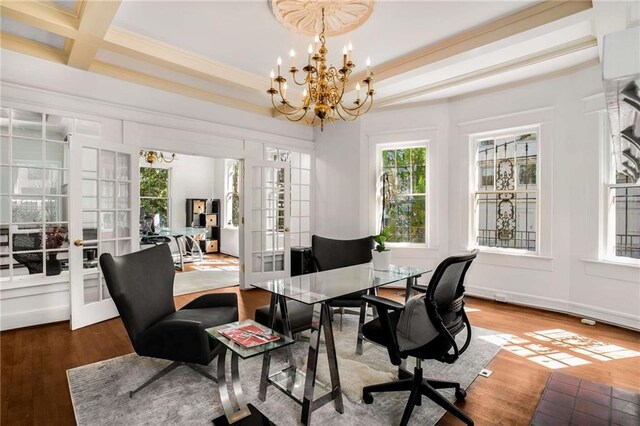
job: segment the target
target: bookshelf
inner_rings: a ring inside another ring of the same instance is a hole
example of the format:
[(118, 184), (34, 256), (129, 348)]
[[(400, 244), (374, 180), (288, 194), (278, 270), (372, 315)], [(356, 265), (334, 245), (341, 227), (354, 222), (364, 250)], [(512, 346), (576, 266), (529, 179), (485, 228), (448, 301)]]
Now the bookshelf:
[(186, 200), (186, 227), (206, 228), (205, 239), (198, 242), (203, 253), (219, 253), (220, 249), (220, 199), (191, 198)]

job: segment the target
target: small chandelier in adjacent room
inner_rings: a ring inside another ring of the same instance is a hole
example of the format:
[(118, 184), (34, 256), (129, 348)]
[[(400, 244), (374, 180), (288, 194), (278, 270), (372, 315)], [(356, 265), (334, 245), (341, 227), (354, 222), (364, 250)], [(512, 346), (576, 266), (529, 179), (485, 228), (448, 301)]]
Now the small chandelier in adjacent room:
[(165, 157), (164, 153), (158, 151), (154, 151), (140, 150), (140, 157), (144, 159), (148, 164), (152, 165), (158, 162), (162, 162), (169, 163), (173, 162), (176, 158), (176, 154), (172, 153), (169, 158), (169, 156)]
[(309, 44), (307, 64), (302, 69), (304, 78), (300, 83), (296, 78), (298, 71), (295, 62), (295, 53), (292, 48), (290, 53), (291, 63), (291, 82), (298, 86), (304, 86), (301, 103), (295, 107), (290, 101), (286, 94), (290, 88), (281, 73), (282, 60), (278, 56), (277, 65), (277, 75), (271, 70), (271, 88), (266, 92), (271, 95), (272, 105), (277, 111), (291, 121), (300, 121), (308, 116), (307, 120), (308, 124), (313, 124), (319, 121), (322, 131), (325, 121), (332, 121), (339, 118), (345, 121), (352, 121), (370, 110), (373, 103), (374, 92), (370, 61), (367, 57), (366, 68), (366, 77), (361, 81), (365, 92), (361, 92), (361, 85), (359, 81), (355, 86), (355, 99), (350, 106), (344, 97), (349, 85), (349, 78), (356, 65), (351, 61), (352, 47), (351, 43), (343, 48), (342, 63), (340, 68), (327, 64), (327, 50), (325, 34), (325, 8), (321, 7), (321, 33), (315, 36), (315, 46), (320, 48), (314, 53), (314, 44)]

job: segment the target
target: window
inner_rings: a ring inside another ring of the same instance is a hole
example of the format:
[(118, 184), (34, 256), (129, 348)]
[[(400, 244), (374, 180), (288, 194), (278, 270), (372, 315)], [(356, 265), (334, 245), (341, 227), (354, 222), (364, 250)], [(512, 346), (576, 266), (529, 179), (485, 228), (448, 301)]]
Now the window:
[(311, 191), (311, 155), (304, 153), (283, 149), (271, 148), (267, 147), (265, 150), (265, 159), (273, 161), (282, 161), (290, 163), (291, 183), (290, 224), (290, 232), (291, 246), (310, 246), (311, 242), (310, 215)]
[(9, 280), (22, 275), (57, 275), (68, 268), (68, 208), (69, 156), (68, 135), (72, 134), (73, 118), (64, 117), (8, 108), (0, 108), (0, 281)]
[(613, 213), (611, 216), (614, 220), (615, 238), (613, 246), (613, 251), (617, 257), (626, 257), (636, 259), (640, 259), (640, 184), (629, 176), (621, 173), (617, 173), (615, 185), (609, 185), (609, 190), (612, 194), (613, 202)]
[(426, 146), (407, 146), (397, 145), (393, 147), (385, 147), (379, 150), (381, 168), (380, 173), (382, 197), (381, 225), (389, 230), (391, 236), (388, 242), (416, 243), (421, 244), (426, 243), (427, 163), (427, 151)]
[(163, 168), (141, 167), (140, 170), (140, 226), (141, 232), (156, 232), (157, 228), (169, 227), (169, 191), (170, 183), (169, 181), (170, 169)]
[(474, 198), (474, 240), (478, 246), (524, 250), (533, 252), (537, 251), (538, 188), (537, 184), (539, 179), (537, 130), (529, 130), (513, 134), (500, 134), (487, 137), (475, 138), (475, 155), (473, 192)]
[(225, 218), (227, 227), (239, 227), (240, 217), (239, 205), (240, 201), (239, 190), (239, 160), (225, 160), (225, 167), (226, 171), (225, 176)]

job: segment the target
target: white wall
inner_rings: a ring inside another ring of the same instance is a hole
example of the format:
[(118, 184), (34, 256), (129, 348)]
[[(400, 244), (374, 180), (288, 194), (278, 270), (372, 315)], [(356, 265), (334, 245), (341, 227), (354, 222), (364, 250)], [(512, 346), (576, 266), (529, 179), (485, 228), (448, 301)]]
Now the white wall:
[(541, 145), (541, 221), (540, 226), (541, 250), (538, 256), (524, 256), (488, 253), (481, 253), (469, 273), (467, 289), (469, 294), (490, 298), (501, 296), (512, 302), (567, 312), (640, 329), (640, 268), (599, 261), (600, 204), (601, 198), (600, 168), (602, 144), (598, 110), (604, 108), (600, 70), (597, 66), (565, 76), (443, 103), (370, 113), (358, 122), (328, 127), (323, 133), (316, 133), (316, 229), (318, 234), (342, 238), (349, 238), (375, 233), (377, 219), (370, 214), (375, 209), (373, 159), (366, 146), (377, 140), (403, 140), (402, 135), (414, 131), (431, 133), (438, 149), (433, 167), (437, 167), (429, 183), (437, 192), (432, 194), (428, 214), (436, 223), (429, 222), (430, 232), (438, 234), (427, 248), (393, 248), (391, 261), (434, 267), (443, 257), (471, 248), (469, 212), (471, 207), (469, 195), (469, 134), (479, 131), (540, 124), (545, 137)]
[(226, 226), (228, 219), (225, 214), (225, 180), (226, 170), (225, 163), (226, 159), (220, 158), (215, 159), (215, 179), (214, 190), (215, 198), (219, 198), (221, 201), (221, 238), (220, 251), (225, 254), (238, 257), (239, 255), (239, 230), (240, 229)]

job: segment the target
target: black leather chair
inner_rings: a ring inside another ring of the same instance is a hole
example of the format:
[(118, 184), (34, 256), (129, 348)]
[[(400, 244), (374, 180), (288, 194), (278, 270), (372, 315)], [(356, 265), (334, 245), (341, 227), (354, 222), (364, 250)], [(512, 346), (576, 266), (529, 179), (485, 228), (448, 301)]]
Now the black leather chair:
[[(401, 351), (397, 342), (396, 328), (404, 305), (381, 297), (368, 295), (364, 296), (362, 300), (375, 306), (378, 310), (379, 317), (363, 326), (363, 334), (370, 341), (386, 346), (392, 364), (400, 365), (403, 358), (416, 357), (416, 366), (412, 377), (398, 381), (363, 387), (363, 401), (369, 405), (373, 402), (372, 392), (411, 391), (400, 425), (407, 425), (414, 407), (421, 404), (421, 399), (423, 395), (430, 399), (468, 425), (473, 425), (473, 421), (461, 410), (437, 392), (437, 389), (454, 388), (457, 401), (464, 401), (467, 392), (458, 383), (438, 380), (424, 379), (421, 366), (421, 360), (432, 359), (451, 364), (467, 349), (471, 339), (471, 327), (464, 309), (464, 278), (469, 267), (479, 251), (475, 250), (469, 254), (447, 258), (437, 267), (428, 286), (413, 286), (416, 290), (426, 292), (423, 297), (429, 319), (439, 333), (436, 337), (421, 347), (406, 351)], [(460, 349), (456, 343), (455, 336), (465, 329), (467, 330), (466, 340)]]
[[(372, 258), (371, 252), (374, 247), (374, 238), (370, 236), (358, 239), (348, 240), (343, 240), (331, 239), (313, 235), (312, 238), (312, 253), (317, 271), (323, 271), (357, 265), (370, 262)], [(359, 310), (355, 311), (345, 310), (345, 308), (361, 308), (361, 297), (368, 292), (363, 291), (332, 300), (330, 304), (331, 308), (336, 308), (337, 312), (341, 315), (340, 330), (342, 330), (342, 317), (344, 313), (360, 314)]]
[(166, 243), (148, 249), (118, 257), (114, 257), (107, 253), (100, 255), (100, 264), (107, 286), (124, 324), (134, 349), (138, 355), (170, 360), (174, 362), (132, 392), (130, 396), (162, 377), (177, 367), (183, 364), (217, 383), (217, 379), (198, 366), (208, 365), (218, 354), (223, 347), (206, 333), (206, 328), (233, 322), (238, 320), (237, 297), (235, 293), (219, 293), (202, 295), (176, 311), (174, 303), (173, 290), (175, 271), (170, 250)]

